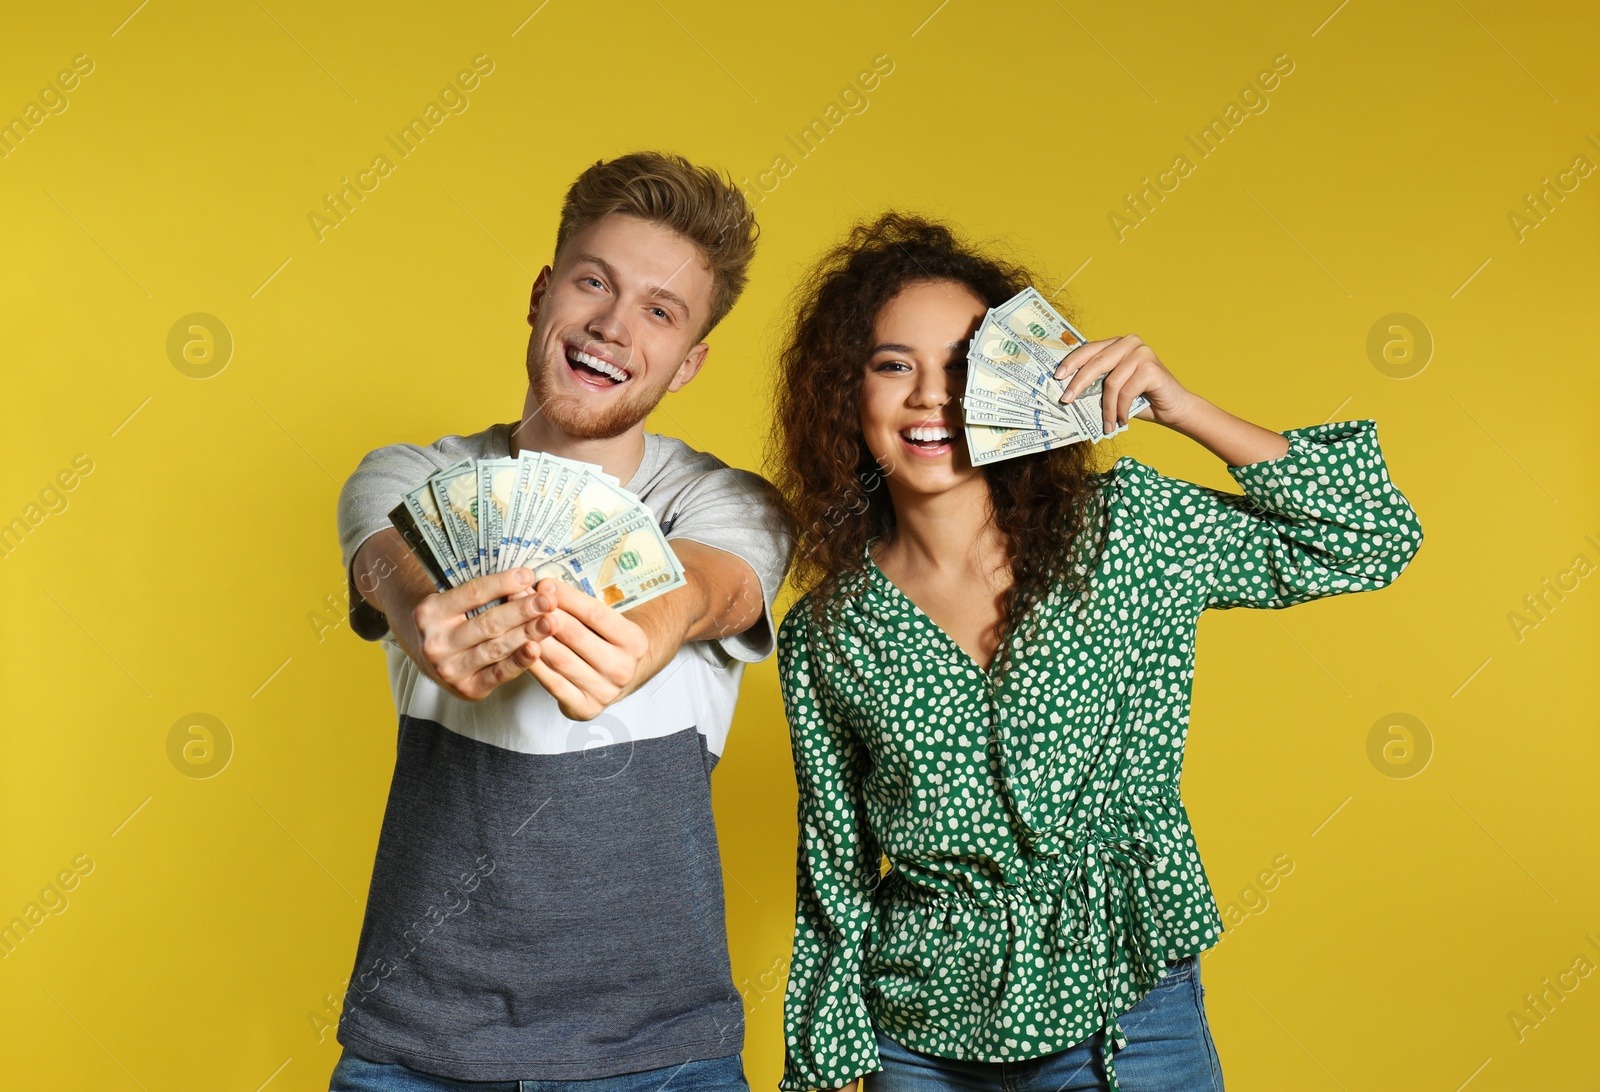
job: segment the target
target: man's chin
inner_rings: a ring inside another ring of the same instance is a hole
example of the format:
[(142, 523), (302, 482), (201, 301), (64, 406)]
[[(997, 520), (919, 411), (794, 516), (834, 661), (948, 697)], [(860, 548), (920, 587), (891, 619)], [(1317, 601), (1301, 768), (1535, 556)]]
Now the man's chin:
[(619, 400), (601, 409), (580, 396), (562, 393), (550, 398), (543, 388), (543, 384), (535, 384), (535, 396), (540, 406), (540, 412), (552, 426), (575, 439), (592, 440), (612, 439), (625, 433), (645, 420), (654, 407), (637, 404), (634, 400)]

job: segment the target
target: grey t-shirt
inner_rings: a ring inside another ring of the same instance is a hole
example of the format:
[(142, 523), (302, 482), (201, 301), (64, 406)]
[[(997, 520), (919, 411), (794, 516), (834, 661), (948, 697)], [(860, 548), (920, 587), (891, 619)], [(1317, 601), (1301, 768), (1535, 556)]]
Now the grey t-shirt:
[[(655, 513), (669, 540), (693, 540), (740, 556), (756, 571), (763, 601), (763, 618), (741, 636), (686, 644), (655, 677), (592, 721), (571, 721), (526, 673), (477, 703), (455, 699), (422, 674), (393, 638), (384, 618), (351, 591), (352, 628), (384, 644), (399, 726), (397, 757), (352, 977), (339, 1025), (338, 1040), (361, 1057), (461, 1080), (585, 1080), (739, 1053), (743, 1043), (743, 1006), (731, 979), (725, 928), (721, 869), (710, 798), (710, 774), (724, 748), (743, 668), (774, 651), (771, 604), (783, 579), (790, 542), (769, 485), (669, 437), (646, 433), (643, 462), (627, 486)], [(339, 529), (346, 572), (362, 541), (389, 525), (387, 513), (430, 474), (465, 458), (505, 457), (512, 424), (500, 424), (470, 436), (448, 436), (429, 446), (394, 444), (368, 454), (340, 492)]]

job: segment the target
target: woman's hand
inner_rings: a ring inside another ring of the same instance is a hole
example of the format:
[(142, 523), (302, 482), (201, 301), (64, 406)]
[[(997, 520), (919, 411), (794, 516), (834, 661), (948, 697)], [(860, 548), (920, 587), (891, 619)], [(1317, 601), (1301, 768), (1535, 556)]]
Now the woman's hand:
[(1110, 434), (1128, 422), (1131, 405), (1135, 397), (1143, 393), (1151, 405), (1134, 416), (1177, 428), (1200, 399), (1183, 387), (1147, 344), (1134, 334), (1085, 343), (1068, 354), (1054, 372), (1057, 380), (1070, 380), (1061, 402), (1070, 402), (1098, 377), (1105, 376), (1101, 407), (1105, 432)]

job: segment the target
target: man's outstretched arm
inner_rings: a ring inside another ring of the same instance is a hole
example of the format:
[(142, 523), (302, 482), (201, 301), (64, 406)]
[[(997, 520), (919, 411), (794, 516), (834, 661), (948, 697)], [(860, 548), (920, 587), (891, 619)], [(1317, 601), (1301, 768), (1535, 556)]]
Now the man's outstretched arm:
[[(356, 589), (373, 608), (384, 614), (397, 641), (423, 673), (456, 697), (476, 702), (538, 661), (540, 649), (531, 625), (554, 605), (547, 598), (531, 595), (532, 570), (521, 568), (477, 578), (441, 594), (397, 531), (388, 527), (367, 537), (350, 565)], [(508, 602), (468, 619), (467, 612), (495, 599), (512, 597)], [(509, 657), (520, 649), (517, 660)]]
[(539, 581), (534, 599), (555, 609), (526, 626), (541, 638), (512, 652), (512, 660), (526, 667), (572, 719), (587, 720), (599, 715), (607, 706), (639, 688), (670, 662), (684, 643), (734, 636), (763, 620), (765, 602), (759, 578), (750, 564), (735, 554), (686, 539), (674, 539), (671, 546), (685, 569), (686, 584), (623, 613), (555, 579)]

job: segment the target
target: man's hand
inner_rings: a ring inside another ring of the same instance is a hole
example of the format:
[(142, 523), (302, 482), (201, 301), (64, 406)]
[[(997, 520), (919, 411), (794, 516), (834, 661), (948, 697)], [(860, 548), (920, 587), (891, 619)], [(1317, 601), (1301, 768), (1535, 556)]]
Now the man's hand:
[(537, 583), (535, 600), (552, 608), (529, 626), (533, 633), (544, 638), (537, 646), (525, 646), (512, 652), (512, 661), (527, 668), (558, 704), (565, 716), (575, 720), (590, 720), (638, 685), (649, 642), (644, 630), (620, 612), (561, 581), (548, 578)]
[[(520, 568), (476, 578), (448, 591), (428, 595), (416, 604), (412, 617), (418, 644), (414, 658), (423, 670), (453, 696), (476, 702), (542, 659), (535, 627), (555, 605), (553, 599), (529, 594), (533, 571)], [(509, 598), (508, 602), (469, 618), (466, 612), (499, 598)]]
[[(553, 603), (531, 594), (532, 572), (525, 568), (474, 579), (446, 592), (438, 592), (397, 531), (387, 527), (366, 539), (352, 561), (351, 575), (363, 599), (386, 617), (396, 640), (422, 672), (455, 697), (476, 702), (519, 674), (539, 656), (538, 635), (529, 628), (532, 622), (553, 608)], [(469, 619), (465, 612), (499, 598), (517, 598)]]
[(576, 720), (594, 719), (610, 704), (638, 689), (668, 664), (686, 642), (716, 639), (743, 632), (764, 617), (764, 598), (759, 580), (750, 565), (736, 555), (691, 540), (677, 539), (671, 545), (684, 567), (686, 585), (631, 608), (626, 615), (556, 580), (540, 581), (536, 598), (550, 601), (553, 609), (546, 619), (529, 624), (529, 629), (541, 639), (534, 657), (526, 647), (511, 654), (555, 697), (565, 715)]

